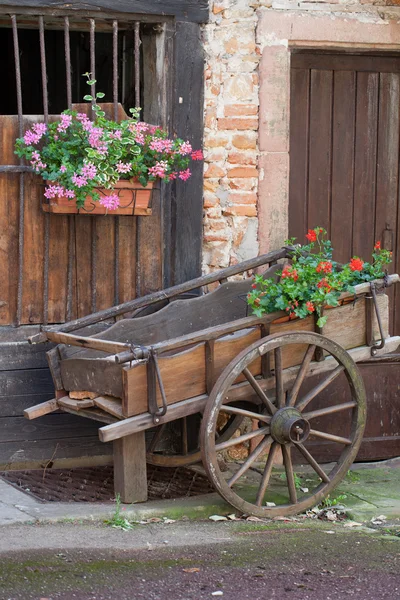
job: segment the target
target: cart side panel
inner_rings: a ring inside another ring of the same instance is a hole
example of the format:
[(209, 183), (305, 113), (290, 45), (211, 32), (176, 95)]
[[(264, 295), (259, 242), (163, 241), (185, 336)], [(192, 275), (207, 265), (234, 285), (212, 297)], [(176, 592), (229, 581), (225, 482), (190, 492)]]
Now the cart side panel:
[[(105, 331), (90, 337), (116, 341), (127, 342), (144, 345), (148, 345), (189, 334), (193, 332), (245, 317), (248, 309), (246, 297), (252, 282), (251, 278), (237, 282), (228, 282), (221, 285), (214, 291), (206, 295), (191, 299), (174, 301), (154, 314), (132, 319), (123, 319), (114, 324)], [(76, 347), (61, 346), (61, 358), (82, 358), (89, 358), (104, 357), (103, 353), (87, 350), (82, 350)]]
[[(205, 344), (201, 344), (184, 352), (171, 356), (159, 357), (159, 365), (168, 404), (175, 403), (207, 392), (207, 382), (205, 352)], [(128, 417), (137, 415), (148, 411), (147, 396), (147, 387), (146, 364), (131, 368), (124, 368), (123, 373), (124, 392), (122, 407), (124, 416)], [(227, 364), (242, 350), (260, 338), (260, 329), (251, 329), (216, 341), (214, 352), (213, 378), (214, 382)], [(260, 372), (261, 360), (252, 369), (255, 375)], [(157, 393), (158, 402), (161, 406), (161, 395), (158, 388)]]

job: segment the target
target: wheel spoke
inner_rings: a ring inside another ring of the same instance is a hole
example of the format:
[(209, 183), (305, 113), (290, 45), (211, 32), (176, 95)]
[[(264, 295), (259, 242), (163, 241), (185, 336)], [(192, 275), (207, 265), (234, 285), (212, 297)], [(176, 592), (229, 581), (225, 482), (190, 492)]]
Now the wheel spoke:
[(306, 413), (303, 413), (303, 417), (308, 420), (314, 418), (322, 416), (331, 414), (345, 410), (357, 407), (357, 403), (354, 401), (349, 402), (332, 406), (317, 410)]
[(163, 425), (158, 426), (154, 435), (152, 439), (147, 450), (147, 452), (151, 453), (156, 450), (155, 449), (162, 436), (164, 430), (166, 426), (166, 424), (161, 424)]
[(280, 347), (276, 347), (274, 351), (274, 367), (275, 371), (276, 393), (276, 397), (277, 405), (278, 409), (285, 407), (285, 398), (283, 386), (282, 351)]
[(243, 371), (243, 373), (248, 381), (252, 387), (264, 404), (269, 411), (272, 416), (278, 410), (273, 404), (252, 374), (246, 367)]
[(278, 449), (279, 445), (278, 443), (274, 441), (271, 446), (266, 465), (263, 474), (259, 489), (257, 494), (256, 503), (257, 506), (261, 506), (270, 478), (273, 466), (275, 456)]
[(264, 427), (257, 430), (242, 435), (235, 438), (232, 438), (224, 442), (219, 443), (216, 444), (215, 449), (217, 452), (244, 442), (254, 438), (261, 435), (266, 435), (270, 433), (270, 427)]
[(182, 454), (187, 456), (188, 452), (188, 437), (187, 422), (187, 418), (183, 416), (181, 426), (181, 438)]
[(271, 436), (268, 436), (263, 439), (251, 453), (235, 474), (227, 481), (229, 487), (232, 487), (237, 480), (248, 470), (255, 461), (266, 449), (272, 442), (273, 440)]
[(298, 503), (297, 502), (297, 493), (295, 485), (294, 475), (291, 457), (291, 448), (287, 445), (283, 444), (282, 447), (283, 460), (285, 469), (290, 501), (294, 504)]
[(311, 429), (310, 431), (310, 435), (312, 435), (318, 438), (324, 439), (341, 444), (347, 445), (351, 445), (352, 441), (348, 438), (346, 438), (327, 433)]
[(306, 375), (311, 361), (314, 355), (316, 345), (309, 345), (302, 362), (298, 373), (287, 402), (287, 406), (293, 407), (295, 405), (300, 388)]
[(243, 409), (226, 405), (222, 405), (219, 412), (225, 412), (231, 414), (236, 414), (253, 419), (264, 422), (269, 424), (271, 421), (271, 417), (264, 415), (256, 413)]
[(327, 377), (306, 394), (301, 401), (294, 406), (300, 411), (304, 410), (314, 397), (315, 397), (322, 391), (335, 379), (344, 371), (344, 366), (340, 365), (329, 373), (328, 377)]
[(296, 447), (301, 453), (304, 457), (309, 463), (322, 480), (329, 484), (330, 479), (328, 476), (308, 451), (303, 444), (296, 444)]

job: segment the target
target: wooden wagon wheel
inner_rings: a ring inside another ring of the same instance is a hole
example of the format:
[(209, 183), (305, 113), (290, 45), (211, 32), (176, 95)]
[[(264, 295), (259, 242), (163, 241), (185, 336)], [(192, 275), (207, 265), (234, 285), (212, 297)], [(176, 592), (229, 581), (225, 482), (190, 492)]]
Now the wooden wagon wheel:
[[(312, 333), (289, 333), (272, 335), (258, 341), (240, 353), (223, 371), (213, 389), (204, 412), (201, 430), (201, 443), (203, 463), (209, 478), (217, 490), (226, 501), (243, 513), (264, 517), (292, 515), (313, 507), (329, 494), (346, 474), (357, 454), (364, 432), (366, 413), (366, 395), (363, 382), (355, 363), (343, 348), (326, 337)], [(243, 410), (232, 405), (224, 404), (235, 381), (242, 375), (248, 381), (258, 400), (252, 411), (245, 411), (256, 429), (221, 443), (215, 438), (215, 428), (220, 413), (245, 415)], [(314, 409), (319, 394), (329, 386), (342, 372), (345, 376), (351, 395), (351, 402), (335, 397), (330, 405), (320, 409)], [(340, 453), (338, 459), (328, 467), (319, 465), (306, 445), (312, 437), (333, 443)], [(332, 364), (332, 369), (324, 373), (321, 380), (308, 391), (303, 391), (305, 380), (310, 371), (311, 362), (318, 347), (326, 353), (324, 367)], [(349, 421), (349, 432), (346, 436), (339, 430), (338, 435), (313, 428), (313, 423), (327, 416), (334, 423), (335, 413), (346, 411)], [(235, 447), (243, 448), (253, 437), (255, 445), (243, 462), (230, 465), (229, 474), (221, 471), (221, 453)], [(305, 352), (301, 363), (297, 368), (283, 369), (283, 362), (289, 346), (303, 344)], [(298, 452), (311, 473), (300, 486), (292, 462), (294, 448)], [(263, 356), (275, 366), (269, 378), (259, 379), (253, 376), (251, 372)], [(279, 449), (282, 453), (284, 471), (280, 475), (273, 471), (274, 464), (280, 455)]]
[[(199, 442), (200, 427), (202, 416), (199, 412), (195, 414), (185, 417), (174, 422), (178, 430), (175, 433), (178, 448), (173, 452), (169, 449), (162, 448), (161, 442), (170, 423), (160, 425), (155, 431), (153, 436), (147, 445), (146, 456), (146, 462), (151, 465), (167, 467), (176, 467), (187, 466), (201, 462), (201, 454)], [(232, 435), (236, 432), (242, 423), (243, 417), (239, 415), (228, 415), (227, 420), (223, 419), (223, 424), (217, 426), (217, 438), (220, 443), (230, 439)]]

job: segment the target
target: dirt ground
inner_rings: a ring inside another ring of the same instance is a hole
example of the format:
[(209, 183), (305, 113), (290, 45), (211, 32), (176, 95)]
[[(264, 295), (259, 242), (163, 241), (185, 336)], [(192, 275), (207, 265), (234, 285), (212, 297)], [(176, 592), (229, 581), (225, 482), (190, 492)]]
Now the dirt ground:
[[(270, 526), (249, 522), (192, 522), (180, 523), (139, 525), (126, 532), (97, 525), (68, 524), (53, 526), (26, 526), (2, 528), (3, 540), (0, 544), (0, 600), (116, 600), (201, 600), (221, 597), (225, 600), (268, 600), (272, 599), (331, 600), (352, 598), (358, 600), (400, 599), (400, 540), (395, 529), (384, 528), (374, 533), (345, 528), (343, 523), (276, 523)], [(32, 549), (35, 538), (37, 549)], [(8, 537), (8, 548), (4, 536)]]

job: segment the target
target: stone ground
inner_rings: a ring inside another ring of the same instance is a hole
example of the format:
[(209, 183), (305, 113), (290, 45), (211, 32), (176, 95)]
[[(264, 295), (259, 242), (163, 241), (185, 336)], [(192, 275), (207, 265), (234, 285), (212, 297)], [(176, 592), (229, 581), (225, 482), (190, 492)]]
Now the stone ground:
[[(208, 516), (232, 514), (233, 510), (214, 494), (181, 500), (152, 502), (125, 508), (117, 520), (114, 504), (42, 504), (4, 483), (0, 482), (0, 585), (0, 600), (60, 599), (95, 600), (168, 599), (199, 600), (221, 596), (229, 600), (249, 599), (253, 600), (298, 598), (302, 599), (325, 600), (350, 597), (359, 600), (400, 599), (400, 458), (382, 463), (355, 466), (330, 499), (340, 498), (348, 515), (345, 520), (321, 520), (315, 516), (299, 516), (290, 520), (238, 520), (214, 522)], [(111, 524), (127, 524), (127, 530), (112, 528)]]

